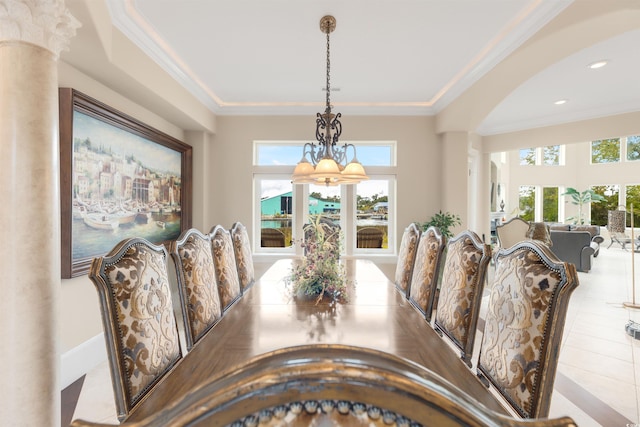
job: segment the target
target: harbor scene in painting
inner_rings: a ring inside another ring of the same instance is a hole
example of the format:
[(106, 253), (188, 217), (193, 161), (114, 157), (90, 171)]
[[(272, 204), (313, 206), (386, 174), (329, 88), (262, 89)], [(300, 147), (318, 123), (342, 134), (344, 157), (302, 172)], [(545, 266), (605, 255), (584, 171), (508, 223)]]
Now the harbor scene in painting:
[(123, 239), (130, 237), (142, 237), (155, 243), (176, 239), (181, 233), (181, 153), (74, 110), (73, 125), (73, 193), (72, 256), (77, 259), (101, 255), (107, 252)]

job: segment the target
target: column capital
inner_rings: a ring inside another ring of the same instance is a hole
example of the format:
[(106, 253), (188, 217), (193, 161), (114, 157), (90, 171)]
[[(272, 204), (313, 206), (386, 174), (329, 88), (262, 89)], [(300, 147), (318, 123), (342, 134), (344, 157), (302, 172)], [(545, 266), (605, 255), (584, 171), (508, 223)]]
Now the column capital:
[(52, 52), (57, 58), (62, 50), (67, 50), (71, 38), (75, 36), (77, 28), (81, 26), (80, 22), (71, 14), (65, 5), (64, 0), (0, 0), (0, 42), (7, 41), (24, 41), (44, 48)]

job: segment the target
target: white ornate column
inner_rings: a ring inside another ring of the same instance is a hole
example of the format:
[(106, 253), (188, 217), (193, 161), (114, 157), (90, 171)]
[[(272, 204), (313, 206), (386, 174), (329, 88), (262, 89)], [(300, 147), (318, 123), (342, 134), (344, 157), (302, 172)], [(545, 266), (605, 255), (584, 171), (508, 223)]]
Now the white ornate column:
[(60, 287), (60, 224), (58, 130), (57, 61), (60, 51), (67, 46), (79, 23), (71, 16), (62, 0), (0, 0), (0, 223), (2, 228), (0, 248), (0, 394), (0, 418), (12, 426), (48, 426), (60, 424), (60, 403), (58, 337), (58, 295)]

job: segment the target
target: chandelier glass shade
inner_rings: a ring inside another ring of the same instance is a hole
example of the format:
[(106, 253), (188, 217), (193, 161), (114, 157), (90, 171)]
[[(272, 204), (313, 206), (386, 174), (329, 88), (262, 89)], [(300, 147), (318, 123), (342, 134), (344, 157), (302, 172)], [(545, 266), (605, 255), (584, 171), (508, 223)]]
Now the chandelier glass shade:
[(341, 113), (332, 113), (330, 98), (330, 33), (336, 28), (336, 21), (333, 16), (327, 15), (320, 20), (320, 28), (326, 35), (327, 44), (326, 73), (326, 105), (324, 113), (317, 113), (316, 120), (316, 137), (317, 143), (306, 143), (303, 148), (302, 158), (297, 165), (292, 176), (292, 182), (296, 184), (306, 183), (323, 184), (328, 186), (344, 184), (354, 184), (369, 179), (364, 168), (357, 159), (355, 146), (351, 144), (339, 145), (339, 138), (342, 132)]

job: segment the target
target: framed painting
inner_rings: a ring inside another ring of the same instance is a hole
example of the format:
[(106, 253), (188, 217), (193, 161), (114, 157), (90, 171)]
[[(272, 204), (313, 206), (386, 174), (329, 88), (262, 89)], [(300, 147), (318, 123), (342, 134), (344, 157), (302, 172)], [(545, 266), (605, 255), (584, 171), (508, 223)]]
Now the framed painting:
[(63, 279), (87, 274), (93, 258), (104, 255), (123, 239), (131, 237), (142, 237), (156, 244), (164, 244), (179, 237), (181, 232), (191, 228), (192, 187), (192, 147), (104, 104), (71, 88), (59, 88), (61, 195), (61, 265)]

